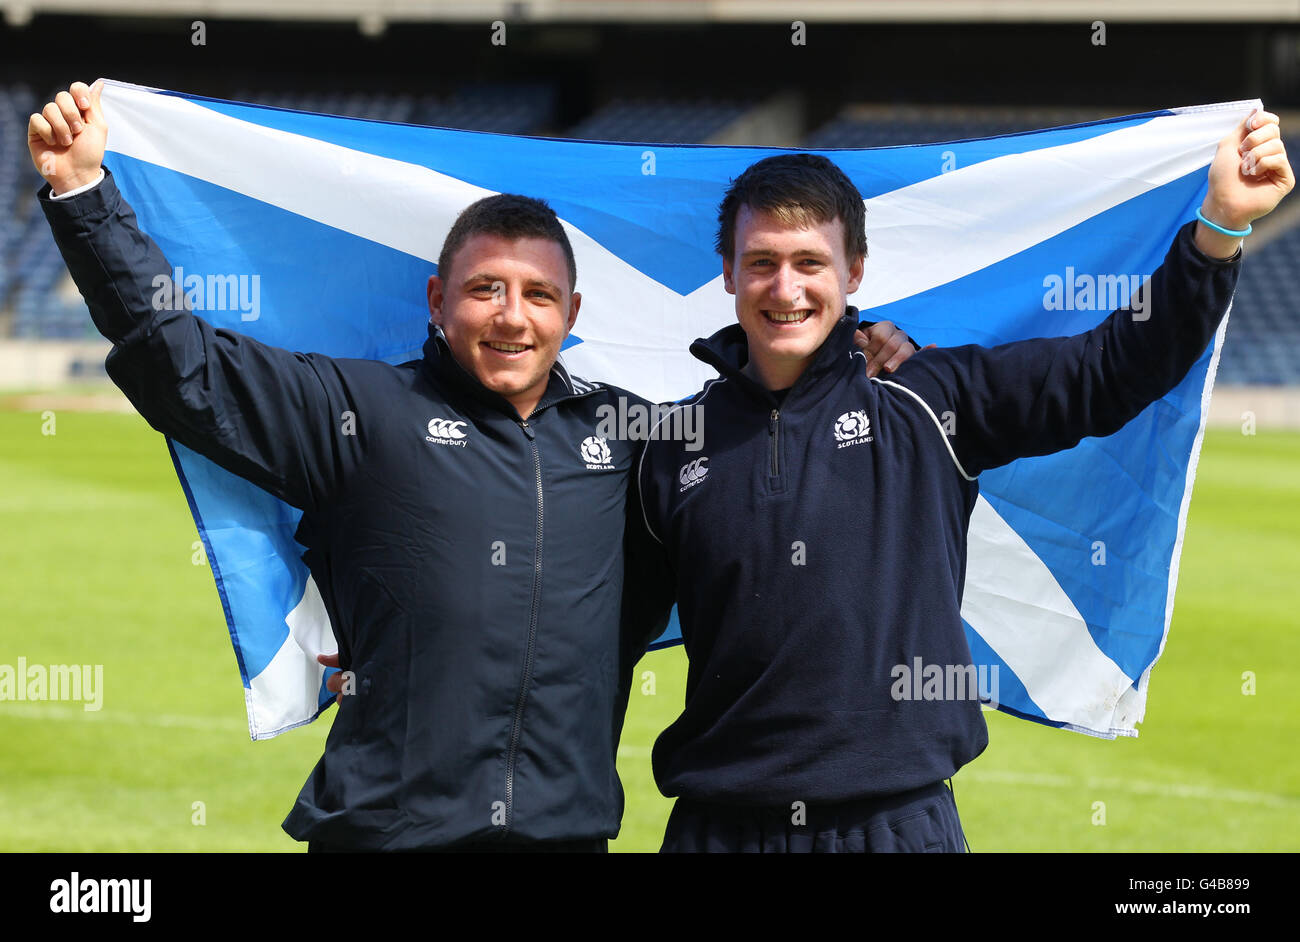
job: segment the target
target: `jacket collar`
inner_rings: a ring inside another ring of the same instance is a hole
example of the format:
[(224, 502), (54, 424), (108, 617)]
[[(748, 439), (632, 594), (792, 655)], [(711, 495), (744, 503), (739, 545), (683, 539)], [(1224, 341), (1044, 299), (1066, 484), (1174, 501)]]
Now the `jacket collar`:
[[(432, 376), (495, 410), (503, 412), (517, 421), (521, 420), (518, 411), (505, 397), (486, 387), (456, 360), (441, 328), (430, 321), (428, 328), (428, 337), (423, 346), (423, 364)], [(564, 365), (557, 360), (550, 372), (547, 388), (532, 415), (560, 401), (590, 392), (591, 386), (576, 384)]]
[[(853, 335), (859, 324), (857, 308), (849, 306), (816, 353), (812, 361), (780, 404), (784, 410), (796, 405), (827, 379), (836, 377), (846, 370), (860, 368), (851, 361), (854, 350)], [(723, 376), (733, 379), (749, 392), (774, 405), (778, 405), (778, 397), (742, 371), (749, 361), (747, 338), (739, 322), (725, 327), (706, 339), (696, 339), (689, 351), (698, 359), (716, 368)]]

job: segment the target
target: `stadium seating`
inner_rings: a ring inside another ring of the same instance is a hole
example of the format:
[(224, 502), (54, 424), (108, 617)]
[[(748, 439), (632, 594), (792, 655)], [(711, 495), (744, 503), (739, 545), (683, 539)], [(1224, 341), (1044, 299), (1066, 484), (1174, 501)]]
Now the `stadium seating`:
[(328, 94), (276, 93), (254, 90), (238, 90), (233, 97), (238, 100), (297, 110), (394, 122), (516, 134), (534, 134), (550, 126), (554, 115), (556, 100), (554, 88), (544, 85), (481, 84), (464, 86), (445, 96), (371, 93)]
[(30, 211), (30, 205), (22, 206), (21, 193), (30, 182), (32, 189), (40, 184), (31, 163), (24, 142), (27, 117), (34, 108), (34, 98), (30, 89), (20, 85), (0, 86), (0, 219), (5, 220), (0, 232), (0, 311), (6, 307), (21, 275), (14, 263), (23, 234), (21, 217)]
[(567, 137), (586, 140), (671, 143), (702, 143), (742, 116), (752, 106), (746, 103), (713, 101), (702, 99), (686, 102), (617, 99), (601, 108), (569, 130)]
[(41, 184), (24, 144), (28, 117), (38, 104), (36, 95), (25, 85), (0, 86), (0, 213), (6, 222), (0, 232), (0, 309), (12, 311), (12, 335), (23, 338), (73, 339), (96, 335), (81, 299), (68, 300), (58, 296), (57, 288), (66, 272), (44, 219), (31, 198)]
[(538, 134), (552, 127), (556, 110), (556, 96), (554, 88), (538, 85), (477, 85), (463, 88), (444, 99), (424, 98), (417, 103), (410, 120), (414, 123), (434, 126), (525, 135)]
[(848, 107), (834, 118), (808, 135), (803, 143), (810, 149), (877, 147), (962, 140), (1073, 124), (1096, 119), (1104, 116), (1094, 111), (1051, 109), (1019, 109), (1015, 111), (988, 109), (929, 108), (922, 110), (898, 107)]
[(1219, 382), (1231, 384), (1300, 384), (1300, 318), (1296, 317), (1297, 291), (1300, 286), (1300, 227), (1293, 227), (1258, 250), (1250, 250), (1234, 300), (1218, 375)]

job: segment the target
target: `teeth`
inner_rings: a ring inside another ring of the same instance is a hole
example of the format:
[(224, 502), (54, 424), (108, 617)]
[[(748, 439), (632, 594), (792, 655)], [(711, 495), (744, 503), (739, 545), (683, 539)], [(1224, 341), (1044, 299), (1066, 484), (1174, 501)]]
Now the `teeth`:
[(495, 349), (505, 352), (521, 352), (527, 349), (525, 345), (500, 342), (489, 342), (489, 346)]
[(768, 319), (780, 323), (788, 323), (801, 322), (811, 315), (811, 311), (807, 310), (800, 310), (802, 311), (780, 312), (768, 311), (764, 312)]

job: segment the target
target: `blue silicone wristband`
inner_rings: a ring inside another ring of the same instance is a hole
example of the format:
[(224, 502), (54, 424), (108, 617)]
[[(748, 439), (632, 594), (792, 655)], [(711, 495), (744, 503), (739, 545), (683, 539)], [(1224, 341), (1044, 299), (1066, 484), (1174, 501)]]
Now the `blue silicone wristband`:
[(1249, 225), (1243, 230), (1230, 230), (1211, 221), (1204, 216), (1199, 207), (1196, 212), (1197, 218), (1208, 227), (1213, 230), (1230, 237), (1243, 238), (1253, 232), (1253, 226)]

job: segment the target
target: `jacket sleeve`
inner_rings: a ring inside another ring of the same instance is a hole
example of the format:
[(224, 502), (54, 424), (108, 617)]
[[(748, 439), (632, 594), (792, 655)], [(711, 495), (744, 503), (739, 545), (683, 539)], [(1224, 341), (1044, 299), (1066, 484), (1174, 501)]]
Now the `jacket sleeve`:
[(1240, 269), (1241, 251), (1229, 260), (1211, 259), (1194, 246), (1194, 221), (1180, 229), (1163, 262), (1126, 307), (1118, 309), (1091, 331), (1069, 337), (1025, 340), (990, 348), (973, 345), (919, 352), (904, 363), (886, 383), (905, 387), (921, 399), (948, 436), (955, 458), (968, 478), (1021, 457), (1050, 454), (1073, 446), (1086, 437), (1111, 435), (1152, 403), (1176, 387), (1207, 347), (1230, 303)]
[(171, 296), (172, 268), (155, 242), (138, 228), (135, 215), (120, 195), (110, 172), (96, 188), (54, 201), (47, 184), (37, 195), (57, 245), (99, 331), (114, 344), (105, 364), (109, 375), (152, 427), (300, 509), (313, 509), (328, 500), (357, 458), (358, 436), (343, 433), (346, 413), (355, 408), (337, 363), (322, 355), (293, 353), (211, 325), (198, 316), (155, 299)]

